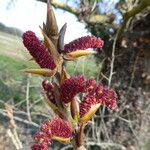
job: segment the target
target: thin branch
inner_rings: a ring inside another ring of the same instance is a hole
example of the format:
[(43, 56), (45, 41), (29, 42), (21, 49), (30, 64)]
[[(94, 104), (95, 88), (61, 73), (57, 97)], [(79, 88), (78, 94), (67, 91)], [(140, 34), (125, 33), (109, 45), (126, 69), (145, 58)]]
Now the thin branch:
[(136, 70), (136, 66), (138, 62), (139, 58), (139, 53), (138, 51), (136, 58), (134, 62), (133, 69), (131, 76), (131, 80), (129, 84), (127, 94), (128, 94), (132, 86), (134, 79)]
[(118, 32), (118, 39), (120, 37), (124, 30), (130, 18), (135, 16), (135, 15), (139, 13), (144, 9), (149, 6), (150, 6), (150, 1), (148, 0), (142, 0), (137, 6), (133, 7), (130, 11), (126, 12), (123, 16), (123, 22)]
[(116, 116), (117, 118), (127, 123), (131, 123), (133, 121), (125, 119), (124, 118), (117, 115)]
[[(110, 142), (106, 143), (108, 142), (104, 143), (106, 142), (99, 143), (93, 142), (89, 142), (88, 141), (87, 146), (95, 146), (93, 145), (98, 146), (103, 149), (110, 148), (114, 148), (123, 150), (127, 150), (128, 149), (124, 146), (120, 144), (116, 143), (108, 143)], [(61, 149), (62, 150), (67, 150), (73, 147), (70, 145), (68, 145)]]
[[(56, 8), (58, 8), (66, 11), (71, 13), (75, 15), (79, 15), (79, 9), (78, 9), (67, 4), (56, 0), (52, 0), (54, 1), (51, 1), (51, 4)], [(47, 0), (36, 0), (39, 1), (47, 3)]]
[(114, 67), (115, 55), (115, 50), (118, 37), (119, 31), (120, 30), (118, 30), (114, 39), (112, 50), (112, 55), (110, 69), (110, 73), (108, 81), (108, 86), (110, 89), (113, 73), (114, 75), (113, 71)]
[[(105, 14), (100, 14), (96, 13), (98, 14), (93, 14), (89, 13), (89, 14), (82, 18), (81, 20), (83, 20), (88, 23), (104, 23), (113, 22), (114, 18), (115, 17), (110, 16), (112, 15), (109, 16)], [(66, 3), (61, 2), (57, 0), (53, 0), (52, 2), (51, 0), (51, 4), (56, 8), (58, 8), (66, 11), (75, 15), (79, 18), (80, 18), (79, 15), (80, 15), (82, 11), (79, 9), (69, 5)], [(47, 0), (36, 0), (38, 1), (45, 2), (46, 4)]]
[[(40, 126), (34, 122), (29, 122), (28, 120), (22, 119), (18, 117), (14, 116), (14, 120), (21, 122), (26, 124), (31, 125), (38, 128)], [(0, 110), (0, 114), (2, 114), (4, 116), (9, 118), (7, 113), (3, 110)]]
[(15, 146), (16, 150), (20, 150), (18, 149), (22, 148), (22, 145), (18, 144), (18, 142), (17, 142), (15, 137), (13, 133), (9, 128), (7, 131), (7, 135), (9, 136), (12, 141), (13, 145)]
[(30, 111), (29, 100), (29, 96), (30, 84), (31, 74), (29, 74), (27, 79), (26, 92), (26, 108), (28, 119), (30, 122), (32, 121)]
[(71, 146), (73, 145), (68, 145), (64, 147), (59, 150), (67, 150), (73, 147)]
[(108, 82), (109, 80), (109, 78), (107, 77), (101, 72), (101, 76), (107, 80)]
[(19, 149), (23, 147), (22, 144), (21, 139), (20, 141), (19, 136), (15, 127), (14, 129), (12, 129), (13, 134), (17, 144), (18, 144)]
[(10, 128), (12, 129), (8, 129), (7, 132), (8, 136), (11, 138), (13, 143), (17, 150), (20, 150), (18, 149), (22, 148), (22, 142), (20, 140), (16, 129), (17, 127), (16, 123), (14, 119), (13, 111), (13, 107), (10, 105), (6, 103), (4, 104), (6, 111), (6, 112), (10, 120), (9, 123), (10, 121)]
[(99, 143), (93, 142), (88, 142), (87, 145), (90, 146), (95, 146), (93, 145), (98, 146), (103, 149), (112, 148), (120, 149), (123, 150), (127, 150), (126, 147), (125, 147), (122, 145), (117, 143), (113, 143), (105, 142), (107, 143), (103, 142)]

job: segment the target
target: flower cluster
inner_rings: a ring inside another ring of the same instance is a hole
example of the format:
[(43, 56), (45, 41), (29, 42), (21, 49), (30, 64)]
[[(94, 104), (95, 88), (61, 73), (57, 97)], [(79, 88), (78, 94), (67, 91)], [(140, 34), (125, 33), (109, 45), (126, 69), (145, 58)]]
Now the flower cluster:
[[(69, 103), (73, 100), (75, 96), (80, 93), (84, 93), (85, 96), (82, 99), (80, 105), (79, 103), (80, 118), (82, 118), (85, 114), (89, 112), (91, 108), (97, 104), (105, 105), (110, 108), (113, 109), (115, 109), (117, 105), (116, 102), (116, 100), (117, 96), (115, 91), (111, 89), (109, 89), (105, 87), (101, 84), (97, 84), (95, 80), (93, 79), (91, 79), (87, 80), (84, 75), (79, 75), (77, 76), (73, 76), (69, 78), (64, 80), (60, 87), (60, 101), (63, 103)], [(53, 86), (52, 83), (50, 83), (45, 81), (42, 83), (48, 83), (43, 86), (45, 87), (44, 89), (50, 101), (52, 101), (53, 98), (54, 100), (54, 95), (52, 95), (52, 91), (51, 87)], [(51, 93), (49, 97), (48, 93)], [(52, 102), (55, 104), (55, 101)], [(50, 87), (50, 88), (47, 87), (51, 86)]]
[(64, 37), (66, 29), (66, 23), (58, 33), (58, 29), (54, 13), (49, 0), (48, 0), (47, 5), (47, 20), (45, 25), (43, 22), (43, 28), (41, 28), (42, 33), (44, 37), (44, 41), (40, 41), (36, 36), (34, 32), (30, 31), (25, 32), (22, 36), (24, 45), (32, 56), (34, 60), (38, 63), (41, 68), (39, 69), (24, 69), (23, 72), (37, 74), (49, 77), (54, 76), (56, 80), (52, 83), (47, 80), (42, 81), (42, 86), (45, 92), (45, 99), (48, 104), (52, 109), (57, 116), (54, 119), (45, 121), (42, 125), (39, 131), (34, 135), (34, 139), (38, 142), (30, 147), (33, 150), (47, 150), (49, 144), (51, 144), (52, 140), (56, 140), (67, 143), (73, 143), (74, 149), (84, 145), (82, 141), (84, 132), (84, 127), (91, 118), (96, 112), (101, 105), (105, 105), (109, 108), (113, 109), (117, 107), (116, 100), (117, 96), (115, 91), (111, 89), (107, 88), (101, 84), (96, 83), (95, 79), (86, 79), (84, 75), (79, 75), (70, 77), (67, 73), (64, 65), (64, 61), (70, 60), (74, 60), (79, 57), (91, 54), (95, 54), (95, 51), (90, 51), (85, 49), (94, 48), (102, 48), (104, 43), (102, 39), (98, 37), (92, 36), (85, 36), (74, 40), (68, 44), (64, 45)]
[(35, 33), (31, 31), (28, 31), (24, 33), (22, 37), (23, 38), (23, 42), (25, 46), (28, 50), (37, 63), (39, 64), (41, 68), (46, 68), (51, 69), (53, 70), (56, 66), (56, 64), (55, 64), (52, 56), (51, 55), (48, 51), (48, 50), (42, 42), (36, 37)]
[(66, 142), (70, 142), (70, 138), (72, 137), (72, 130), (68, 122), (58, 117), (55, 118), (51, 120), (48, 120), (43, 123), (40, 129), (40, 131), (33, 136), (36, 141), (37, 139), (38, 143), (39, 144), (36, 144), (32, 145), (31, 149), (34, 150), (46, 150), (48, 149), (48, 145), (52, 142), (52, 139), (56, 140), (59, 139), (61, 141)]
[[(116, 96), (117, 98), (115, 91), (111, 89), (109, 89), (105, 87), (101, 84), (97, 84), (95, 80), (93, 79), (86, 80), (86, 79), (83, 75), (79, 75), (77, 76), (73, 76), (65, 80), (61, 86), (60, 85), (61, 100), (62, 102), (67, 103), (71, 102), (72, 99), (79, 93), (87, 93), (86, 97), (85, 98), (87, 102), (87, 99), (89, 96), (91, 100), (92, 96), (95, 100), (92, 99), (92, 101), (96, 101), (95, 102), (104, 104), (109, 107), (113, 109), (116, 107)], [(88, 102), (90, 102), (89, 100)]]
[(64, 52), (66, 53), (78, 50), (84, 50), (90, 48), (101, 48), (103, 47), (103, 43), (104, 43), (102, 39), (100, 38), (98, 38), (94, 36), (85, 36), (74, 40), (67, 44), (65, 44), (64, 48)]

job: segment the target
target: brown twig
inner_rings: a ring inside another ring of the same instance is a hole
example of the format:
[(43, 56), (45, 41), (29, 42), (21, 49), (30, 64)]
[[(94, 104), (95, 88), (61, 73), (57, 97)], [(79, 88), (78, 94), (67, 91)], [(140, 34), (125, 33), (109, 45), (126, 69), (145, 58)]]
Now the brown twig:
[[(92, 14), (90, 11), (88, 15), (87, 15), (83, 18), (86, 22), (91, 23), (106, 23), (111, 21), (112, 23), (114, 19), (113, 18), (111, 15), (102, 14), (96, 13), (98, 14)], [(65, 3), (61, 2), (57, 0), (54, 0), (51, 2), (54, 7), (57, 8), (61, 9), (73, 14), (78, 17), (80, 17), (80, 15), (82, 11), (82, 10), (79, 9), (75, 7), (69, 5)], [(38, 0), (36, 1), (41, 1), (46, 3), (48, 1), (46, 0)]]
[(12, 106), (6, 103), (5, 102), (5, 106), (6, 112), (10, 120), (10, 127), (7, 131), (8, 136), (10, 137), (16, 149), (19, 150), (21, 147), (22, 149), (22, 143), (19, 138), (16, 128), (17, 128), (17, 126), (14, 119)]
[(29, 104), (30, 102), (29, 103), (29, 98), (30, 84), (31, 74), (29, 74), (27, 79), (26, 92), (26, 108), (28, 119), (31, 123), (32, 120), (31, 117)]
[[(38, 128), (40, 126), (34, 122), (29, 122), (28, 120), (22, 119), (18, 117), (14, 116), (14, 118), (13, 116), (14, 120), (21, 122), (26, 124), (31, 125)], [(2, 110), (1, 108), (0, 113), (1, 114), (4, 116), (8, 117), (8, 115), (5, 110)]]

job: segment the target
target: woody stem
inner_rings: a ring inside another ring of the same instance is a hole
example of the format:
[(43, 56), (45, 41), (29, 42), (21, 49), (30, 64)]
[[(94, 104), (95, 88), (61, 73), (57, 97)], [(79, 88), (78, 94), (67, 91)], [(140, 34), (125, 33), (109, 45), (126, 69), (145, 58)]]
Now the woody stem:
[(84, 129), (85, 125), (83, 124), (81, 124), (77, 133), (74, 138), (72, 143), (73, 147), (74, 150), (87, 150), (84, 145), (85, 144), (84, 141)]

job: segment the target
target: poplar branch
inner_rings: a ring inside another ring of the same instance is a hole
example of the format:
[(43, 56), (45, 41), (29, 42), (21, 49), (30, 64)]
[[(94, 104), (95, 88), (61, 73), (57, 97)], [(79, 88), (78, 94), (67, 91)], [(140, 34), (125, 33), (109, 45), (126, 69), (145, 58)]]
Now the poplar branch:
[[(85, 16), (81, 19), (80, 17), (81, 11), (80, 9), (69, 5), (66, 3), (61, 2), (57, 0), (52, 0), (51, 3), (55, 8), (58, 8), (66, 11), (75, 15), (79, 20), (79, 21), (83, 20), (88, 23), (106, 23), (113, 22), (114, 18), (114, 16), (112, 15), (100, 14), (96, 13), (95, 15), (95, 13), (91, 13)], [(46, 4), (47, 0), (36, 0), (38, 1), (45, 2)]]

